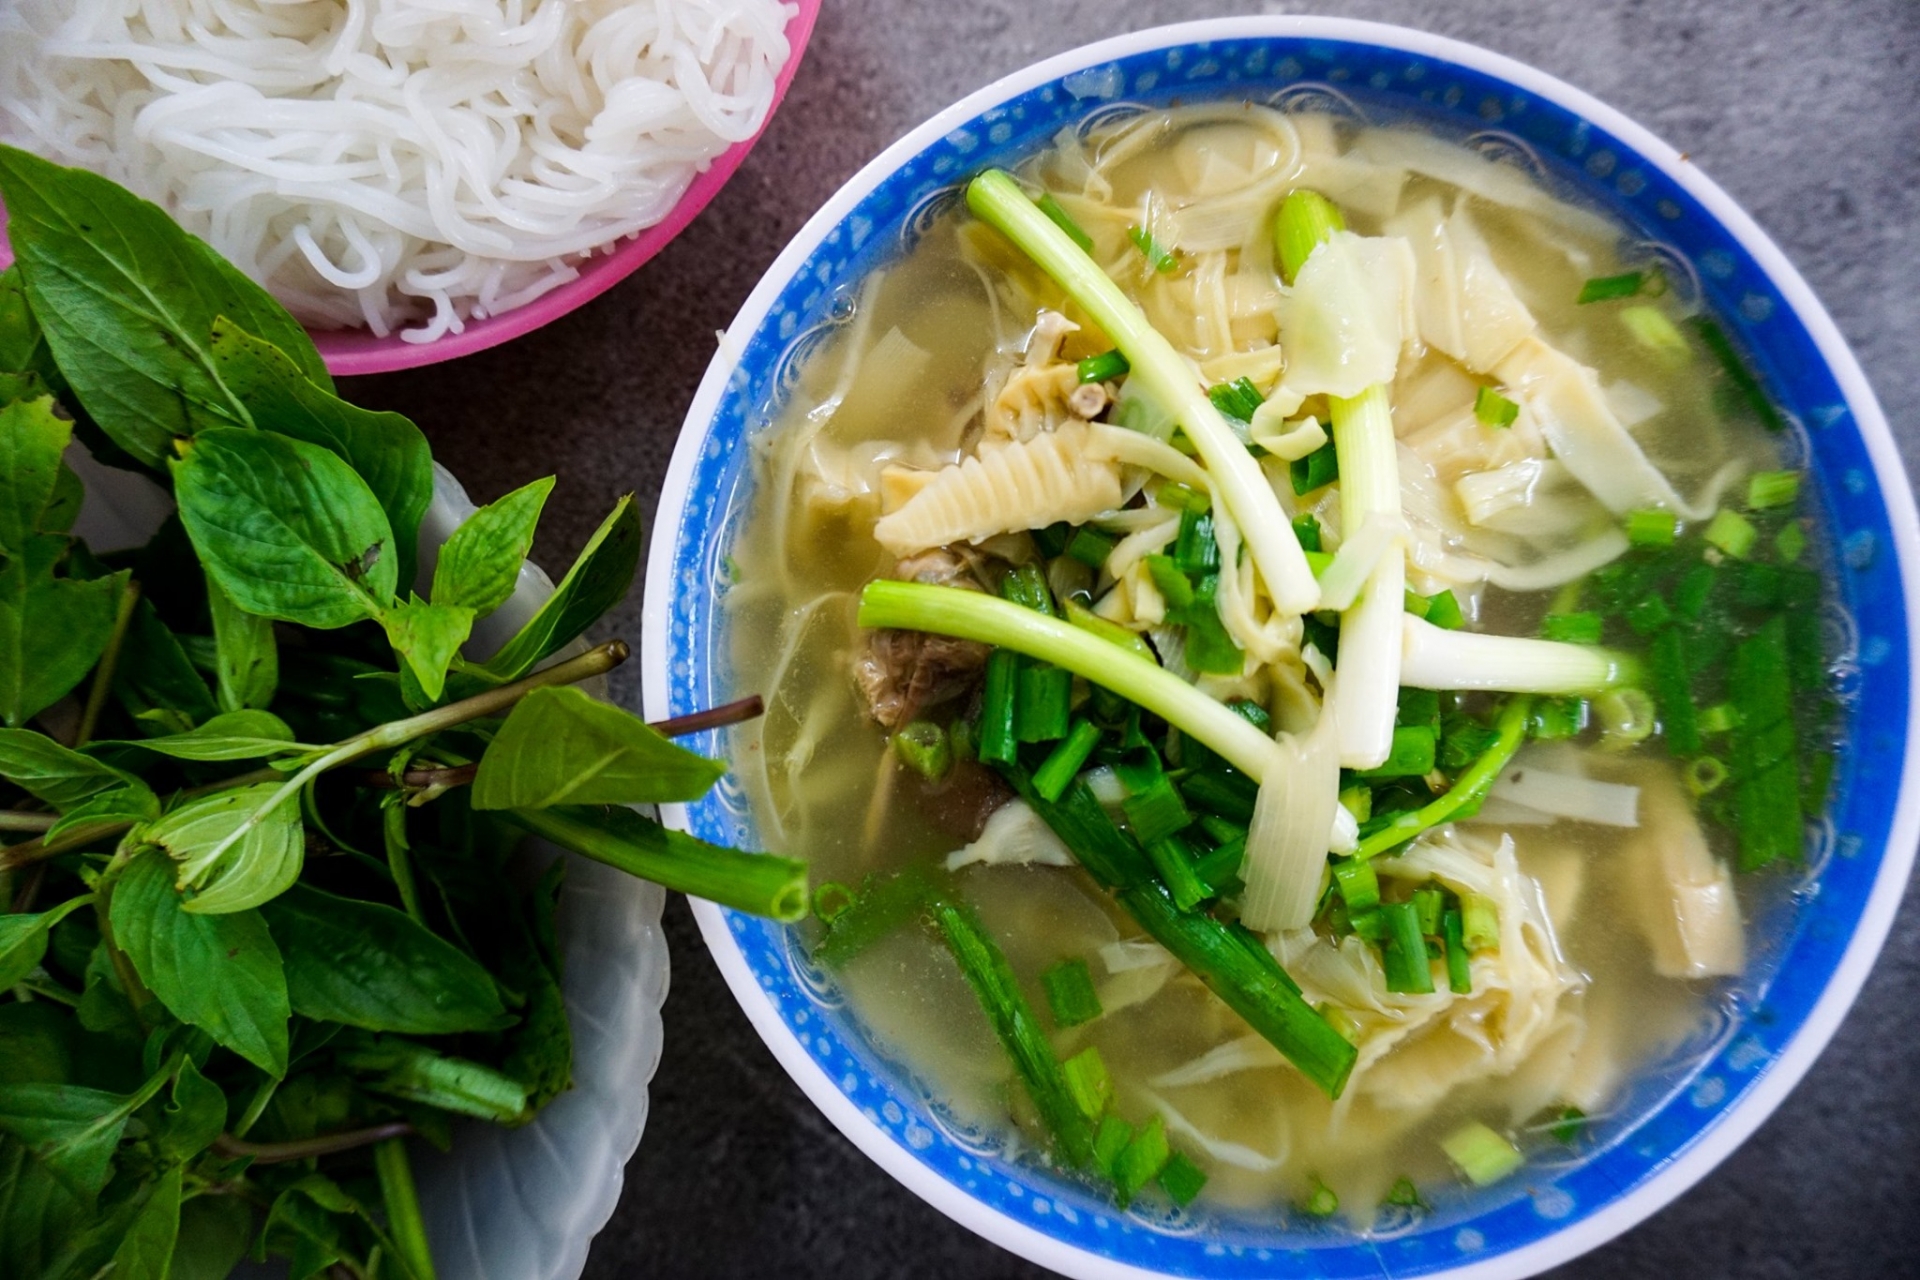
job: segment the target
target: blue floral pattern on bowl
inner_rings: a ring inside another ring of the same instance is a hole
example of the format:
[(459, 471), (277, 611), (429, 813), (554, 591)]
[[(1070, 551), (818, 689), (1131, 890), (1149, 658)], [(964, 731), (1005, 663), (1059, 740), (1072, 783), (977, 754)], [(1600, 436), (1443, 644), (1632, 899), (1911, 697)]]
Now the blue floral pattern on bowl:
[[(1832, 533), (1830, 629), (1857, 715), (1825, 822), (1797, 891), (1750, 925), (1750, 973), (1724, 991), (1702, 1037), (1643, 1076), (1575, 1153), (1538, 1162), (1487, 1194), (1442, 1193), (1427, 1216), (1382, 1221), (1366, 1238), (1298, 1216), (1290, 1222), (1142, 1206), (1124, 1213), (952, 1121), (900, 1065), (879, 1055), (789, 929), (733, 912), (718, 913), (788, 1033), (870, 1124), (971, 1199), (1087, 1257), (1077, 1271), (1100, 1271), (1100, 1260), (1169, 1275), (1415, 1276), (1513, 1253), (1617, 1204), (1691, 1149), (1757, 1089), (1816, 1012), (1881, 876), (1906, 763), (1910, 665), (1906, 588), (1890, 515), (1857, 413), (1882, 425), (1862, 383), (1851, 402), (1802, 314), (1818, 304), (1785, 300), (1782, 283), (1734, 232), (1644, 152), (1586, 118), (1535, 74), (1519, 82), (1427, 52), (1358, 40), (1279, 34), (1170, 44), (1093, 63), (998, 101), (902, 159), (811, 248), (751, 331), (737, 324), (714, 367), (726, 378), (710, 421), (690, 420), (682, 450), (698, 447), (681, 511), (663, 510), (670, 562), (657, 555), (648, 598), (673, 600), (665, 624), (665, 715), (712, 705), (733, 695), (724, 609), (727, 554), (751, 493), (746, 437), (778, 410), (805, 355), (844, 318), (861, 277), (911, 243), (979, 168), (1023, 157), (1097, 110), (1207, 95), (1319, 104), (1379, 121), (1414, 120), (1597, 201), (1639, 232), (1720, 321), (1789, 418), (1787, 452), (1809, 459)], [(725, 789), (683, 815), (694, 834), (748, 846), (757, 838), (742, 794)]]

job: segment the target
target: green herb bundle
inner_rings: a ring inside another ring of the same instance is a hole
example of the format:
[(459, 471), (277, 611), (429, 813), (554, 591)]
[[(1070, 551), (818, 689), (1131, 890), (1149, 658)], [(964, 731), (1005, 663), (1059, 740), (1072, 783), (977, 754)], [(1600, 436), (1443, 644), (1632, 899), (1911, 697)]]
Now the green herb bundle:
[[(339, 400), (311, 341), (281, 306), (156, 208), (104, 180), (0, 147), (0, 179), (18, 264), (0, 277), (0, 841), (0, 1029), (0, 1234), (8, 1276), (218, 1279), (247, 1255), (290, 1259), (292, 1276), (429, 1277), (432, 1272), (403, 1138), (450, 1144), (456, 1117), (520, 1125), (569, 1085), (572, 1058), (553, 920), (564, 862), (531, 881), (515, 854), (526, 832), (671, 887), (788, 920), (806, 911), (805, 867), (792, 860), (719, 848), (663, 828), (626, 806), (698, 799), (725, 769), (572, 686), (623, 661), (626, 645), (575, 643), (631, 586), (642, 534), (630, 496), (618, 502), (549, 599), (484, 663), (461, 655), (474, 623), (509, 601), (553, 481), (539, 480), (477, 511), (439, 549), (426, 595), (413, 593), (417, 533), (433, 492), (430, 449), (413, 423)], [(177, 510), (142, 548), (100, 555), (70, 533), (86, 492), (68, 457), (76, 436), (98, 462), (142, 472), (171, 490)]]

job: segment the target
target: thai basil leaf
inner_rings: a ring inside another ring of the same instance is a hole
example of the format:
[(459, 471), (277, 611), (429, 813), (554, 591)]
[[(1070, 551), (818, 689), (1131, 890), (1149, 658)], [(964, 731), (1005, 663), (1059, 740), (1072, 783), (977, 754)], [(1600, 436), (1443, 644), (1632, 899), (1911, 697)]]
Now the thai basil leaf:
[(256, 910), (216, 915), (188, 913), (173, 885), (173, 865), (161, 850), (149, 850), (134, 858), (114, 888), (110, 913), (115, 936), (143, 982), (175, 1017), (206, 1032), (215, 1040), (276, 1078), (286, 1074), (290, 1010), (281, 958), (265, 922)]
[(211, 575), (207, 576), (207, 592), (216, 649), (216, 700), (222, 711), (233, 712), (251, 708), (263, 708), (271, 704), (278, 684), (278, 651), (271, 620), (245, 611), (236, 606)]
[(115, 670), (114, 694), (122, 706), (144, 730), (159, 735), (184, 733), (218, 714), (216, 701), (172, 630), (167, 626), (149, 598), (143, 597), (137, 604)]
[(337, 1060), (344, 1069), (371, 1074), (359, 1085), (390, 1096), (481, 1119), (507, 1124), (520, 1119), (526, 1108), (527, 1092), (519, 1083), (497, 1071), (468, 1060), (442, 1055), (425, 1046), (389, 1037), (340, 1052)]
[(398, 413), (372, 411), (350, 404), (309, 378), (283, 350), (223, 318), (213, 328), (212, 353), (226, 383), (249, 409), (256, 426), (325, 447), (349, 464), (365, 481), (386, 514), (395, 538), (399, 584), (410, 586), (420, 521), (433, 496), (431, 450), (424, 436), (412, 422)]
[(122, 988), (103, 941), (95, 947), (86, 967), (82, 998), (76, 1010), (77, 1021), (87, 1030), (138, 1046), (145, 1034)]
[(102, 177), (61, 167), (10, 147), (0, 147), (0, 193), (10, 212), (9, 232), (29, 301), (59, 368), (79, 401), (113, 441), (142, 463), (159, 470), (170, 456), (174, 439), (211, 427), (251, 426), (249, 412), (223, 381), (210, 349), (214, 323), (222, 315), (288, 353), (307, 377), (330, 389), (332, 385), (310, 340), (281, 305), (202, 242), (182, 230), (164, 211)]
[(71, 1015), (50, 1001), (0, 1003), (0, 1085), (27, 1083), (62, 1084), (73, 1079), (76, 1029)]
[(112, 1256), (111, 1273), (115, 1280), (168, 1280), (181, 1220), (183, 1171), (177, 1164), (160, 1175)]
[(43, 533), (68, 533), (77, 519), (84, 500), (84, 486), (77, 473), (63, 461), (58, 468), (52, 494), (39, 519), (38, 530)]
[(288, 1280), (312, 1280), (346, 1257), (340, 1230), (333, 1211), (326, 1208), (310, 1192), (309, 1182), (332, 1183), (322, 1175), (311, 1175), (283, 1191), (269, 1209), (261, 1239), (270, 1254), (289, 1258)]
[(245, 1201), (236, 1196), (197, 1196), (182, 1207), (180, 1226), (168, 1280), (226, 1280), (245, 1255), (253, 1236), (253, 1211)]
[(0, 720), (17, 727), (74, 689), (94, 666), (110, 637), (116, 606), (129, 577), (126, 571), (90, 580), (54, 577), (53, 570), (69, 544), (64, 537), (35, 535), (0, 567)]
[(478, 810), (535, 809), (557, 805), (628, 804), (691, 801), (705, 794), (726, 771), (726, 763), (705, 758), (678, 746), (631, 713), (596, 700), (574, 687), (547, 687), (528, 694), (515, 707), (483, 755), (471, 792), (471, 805)]
[(270, 758), (275, 756), (311, 752), (320, 748), (294, 741), (292, 730), (275, 714), (261, 710), (241, 710), (218, 713), (198, 727), (183, 733), (119, 742), (103, 742), (96, 745), (134, 747), (180, 759), (203, 761), (223, 761)]
[(46, 952), (51, 928), (74, 910), (93, 902), (92, 894), (71, 899), (48, 911), (36, 914), (0, 914), (0, 990), (9, 989), (26, 977), (39, 965)]
[(133, 824), (153, 821), (161, 815), (159, 800), (143, 782), (102, 793), (67, 811), (45, 834), (44, 839), (52, 840), (79, 828), (101, 824)]
[(502, 682), (521, 678), (544, 658), (571, 642), (624, 598), (632, 583), (638, 562), (643, 530), (631, 494), (621, 498), (578, 557), (560, 584), (529, 622), (484, 665), (488, 674)]
[(160, 846), (177, 865), (177, 885), (193, 892), (181, 901), (182, 912), (209, 916), (245, 912), (285, 892), (297, 878), (304, 861), (304, 832), (297, 797), (279, 798), (280, 783), (270, 781), (185, 799), (138, 834), (147, 842)]
[(423, 602), (417, 597), (388, 610), (379, 618), (395, 651), (402, 657), (428, 703), (438, 700), (445, 686), (448, 669), (471, 632), (475, 611), (465, 606)]
[(71, 438), (71, 423), (54, 415), (52, 398), (17, 401), (0, 408), (0, 553), (17, 554), (35, 532), (47, 532), (47, 513), (60, 486), (64, 465), (61, 457)]
[(0, 375), (36, 373), (51, 363), (43, 334), (31, 311), (18, 266), (0, 272)]
[(321, 629), (338, 628), (376, 615), (392, 602), (396, 577), (393, 535), (385, 515), (362, 479), (346, 464), (325, 448), (267, 432), (221, 429), (202, 433), (172, 469), (182, 520), (210, 576), (238, 607), (251, 613)]
[(7, 1265), (19, 1276), (38, 1277), (54, 1269), (93, 1216), (92, 1207), (68, 1190), (41, 1162), (33, 1158), (24, 1144), (0, 1133), (0, 1241), (5, 1241)]
[(0, 776), (62, 813), (103, 792), (140, 784), (138, 779), (89, 755), (67, 748), (41, 733), (22, 729), (0, 729)]
[(530, 550), (543, 506), (556, 481), (548, 476), (524, 486), (483, 507), (465, 520), (439, 548), (430, 597), (436, 604), (464, 605), (482, 617), (494, 611), (511, 596)]
[(130, 1117), (166, 1083), (169, 1073), (158, 1073), (131, 1096), (73, 1085), (36, 1083), (0, 1086), (0, 1130), (18, 1140), (73, 1194), (90, 1203), (110, 1179), (112, 1158)]
[(190, 1057), (183, 1061), (174, 1081), (168, 1103), (162, 1110), (158, 1123), (153, 1125), (150, 1137), (157, 1154), (167, 1163), (188, 1161), (207, 1149), (226, 1127), (228, 1107), (224, 1091), (203, 1076)]
[(404, 913), (384, 905), (335, 896), (306, 886), (297, 886), (262, 909), (283, 957), (291, 1007), (303, 1017), (381, 1031), (428, 1035), (499, 1029), (514, 1021), (505, 1011), (496, 985), (486, 969)]
[(537, 1113), (549, 1102), (572, 1086), (572, 1037), (561, 986), (559, 957), (553, 942), (558, 893), (567, 866), (564, 857), (555, 859), (526, 904), (534, 916), (530, 925), (523, 920), (502, 958), (502, 978), (525, 996), (520, 1023), (508, 1036), (508, 1051), (502, 1063), (503, 1071), (526, 1087), (528, 1113)]

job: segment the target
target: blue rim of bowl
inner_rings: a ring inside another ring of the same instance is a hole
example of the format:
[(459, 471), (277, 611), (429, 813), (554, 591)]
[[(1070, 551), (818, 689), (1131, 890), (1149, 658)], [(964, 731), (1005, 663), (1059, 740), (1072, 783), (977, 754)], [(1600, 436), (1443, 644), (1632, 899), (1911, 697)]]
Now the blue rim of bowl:
[[(997, 1143), (946, 1118), (904, 1070), (868, 1045), (827, 980), (810, 967), (791, 930), (704, 903), (694, 904), (704, 934), (734, 993), (785, 1068), (856, 1145), (939, 1210), (1007, 1248), (1066, 1274), (1252, 1276), (1280, 1266), (1298, 1276), (1527, 1276), (1612, 1238), (1686, 1190), (1756, 1128), (1811, 1065), (1856, 995), (1892, 921), (1919, 834), (1911, 648), (1920, 527), (1884, 417), (1844, 341), (1803, 280), (1748, 216), (1675, 150), (1607, 106), (1551, 77), (1486, 50), (1396, 27), (1341, 19), (1224, 19), (1144, 31), (1062, 54), (987, 87), (915, 129), (850, 180), (781, 254), (730, 327), (692, 405), (668, 474), (649, 563), (644, 621), (645, 699), (650, 716), (677, 715), (728, 697), (730, 664), (719, 603), (748, 490), (746, 433), (781, 401), (807, 351), (844, 319), (853, 287), (951, 203), (963, 178), (984, 165), (1024, 155), (1105, 104), (1211, 96), (1313, 95), (1333, 109), (1414, 115), (1596, 199), (1673, 259), (1792, 418), (1786, 448), (1810, 457), (1829, 525), (1839, 608), (1828, 617), (1856, 711), (1829, 822), (1787, 905), (1752, 922), (1756, 973), (1726, 992), (1708, 1039), (1639, 1084), (1578, 1158), (1531, 1168), (1501, 1193), (1439, 1206), (1431, 1219), (1362, 1237), (1322, 1227), (1114, 1209), (1002, 1154)], [(668, 820), (712, 841), (749, 844), (755, 839), (742, 791), (726, 784), (705, 802), (669, 809)]]

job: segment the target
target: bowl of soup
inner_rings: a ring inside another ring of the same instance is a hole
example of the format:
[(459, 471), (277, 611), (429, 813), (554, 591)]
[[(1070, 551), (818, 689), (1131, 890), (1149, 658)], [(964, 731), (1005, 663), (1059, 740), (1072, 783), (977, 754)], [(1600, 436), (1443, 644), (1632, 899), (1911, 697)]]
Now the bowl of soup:
[(697, 837), (803, 850), (817, 871), (815, 920), (789, 929), (696, 903), (702, 930), (735, 995), (781, 1063), (850, 1140), (942, 1213), (1066, 1275), (1528, 1275), (1610, 1239), (1684, 1191), (1753, 1131), (1813, 1062), (1866, 977), (1907, 879), (1920, 826), (1912, 775), (1914, 510), (1881, 411), (1831, 321), (1774, 244), (1681, 154), (1579, 90), (1495, 54), (1412, 31), (1342, 20), (1232, 19), (1147, 31), (1061, 55), (979, 91), (889, 147), (802, 228), (726, 332), (673, 456), (649, 567), (646, 704), (659, 717), (757, 691), (768, 716), (722, 741), (735, 772), (711, 800), (667, 815)]

